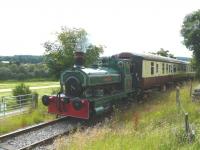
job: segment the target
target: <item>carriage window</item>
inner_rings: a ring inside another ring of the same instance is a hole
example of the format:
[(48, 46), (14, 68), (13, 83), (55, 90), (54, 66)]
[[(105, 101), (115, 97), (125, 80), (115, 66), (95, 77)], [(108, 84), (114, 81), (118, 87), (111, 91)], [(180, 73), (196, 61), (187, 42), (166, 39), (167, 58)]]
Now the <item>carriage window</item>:
[(180, 64), (178, 64), (178, 69), (176, 70), (180, 71), (181, 69), (180, 68)]
[(165, 65), (166, 64), (162, 63), (162, 72), (164, 75), (165, 71)]
[(168, 73), (168, 64), (166, 64), (166, 73)]
[(186, 65), (183, 66), (183, 71), (186, 72)]
[(184, 65), (182, 65), (181, 70), (184, 71)]
[(173, 72), (176, 73), (176, 65), (174, 65)]
[(173, 73), (173, 65), (171, 65), (171, 73)]
[(151, 75), (155, 74), (154, 73), (154, 62), (151, 62)]
[(156, 73), (158, 73), (159, 67), (158, 63), (157, 65), (156, 63)]

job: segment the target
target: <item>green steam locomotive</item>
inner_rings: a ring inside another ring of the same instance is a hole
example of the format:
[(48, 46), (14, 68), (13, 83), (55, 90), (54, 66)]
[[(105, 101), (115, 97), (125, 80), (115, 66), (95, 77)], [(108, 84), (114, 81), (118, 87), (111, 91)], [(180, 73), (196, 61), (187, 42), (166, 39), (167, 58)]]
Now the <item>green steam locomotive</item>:
[(71, 69), (64, 71), (61, 75), (60, 83), (61, 87), (61, 91), (55, 96), (49, 96), (45, 95), (41, 98), (44, 105), (48, 106), (48, 112), (51, 113), (64, 116), (69, 116), (77, 118), (85, 119), (89, 119), (91, 115), (95, 114), (96, 115), (101, 114), (110, 110), (114, 104), (120, 100), (124, 100), (135, 95), (140, 91), (144, 91), (144, 90), (158, 86), (166, 86), (167, 83), (172, 82), (183, 80), (194, 77), (195, 73), (192, 69), (190, 63), (170, 58), (152, 55), (138, 55), (130, 53), (122, 53), (109, 57), (102, 58), (100, 67), (98, 65), (88, 68), (83, 67), (84, 57), (84, 53), (80, 52), (75, 52), (75, 66)]

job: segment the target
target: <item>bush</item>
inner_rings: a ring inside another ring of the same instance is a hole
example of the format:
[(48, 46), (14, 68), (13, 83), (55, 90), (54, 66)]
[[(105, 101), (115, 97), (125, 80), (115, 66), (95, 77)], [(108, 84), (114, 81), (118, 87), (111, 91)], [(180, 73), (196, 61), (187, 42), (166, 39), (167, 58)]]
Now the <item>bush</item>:
[[(21, 83), (21, 84), (16, 86), (14, 90), (13, 88), (12, 94), (13, 92), (13, 96), (17, 96), (22, 95), (31, 94), (32, 93), (30, 89), (29, 90), (29, 86), (27, 86), (23, 83)], [(20, 97), (17, 97), (17, 103), (19, 103), (19, 101)], [(20, 98), (26, 99), (27, 97), (28, 96), (24, 96)]]

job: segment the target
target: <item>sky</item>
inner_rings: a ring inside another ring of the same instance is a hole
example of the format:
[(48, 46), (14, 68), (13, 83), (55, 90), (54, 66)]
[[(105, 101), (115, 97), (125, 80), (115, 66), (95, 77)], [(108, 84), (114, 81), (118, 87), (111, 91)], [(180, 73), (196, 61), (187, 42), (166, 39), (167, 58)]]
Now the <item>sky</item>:
[(199, 9), (200, 4), (200, 0), (128, 0), (50, 0), (0, 0), (0, 55), (25, 55), (29, 54), (34, 55), (42, 55), (45, 51), (43, 43), (47, 41), (52, 41), (56, 40), (55, 33), (60, 31), (61, 27), (64, 26), (71, 28), (84, 28), (88, 33), (88, 37), (90, 42), (97, 45), (104, 45), (104, 56), (110, 56), (110, 55), (122, 52), (128, 52), (145, 53), (158, 51), (161, 48), (168, 50), (176, 56), (184, 56), (191, 57), (192, 53), (182, 44), (183, 38), (180, 33), (182, 23), (185, 16), (190, 13)]

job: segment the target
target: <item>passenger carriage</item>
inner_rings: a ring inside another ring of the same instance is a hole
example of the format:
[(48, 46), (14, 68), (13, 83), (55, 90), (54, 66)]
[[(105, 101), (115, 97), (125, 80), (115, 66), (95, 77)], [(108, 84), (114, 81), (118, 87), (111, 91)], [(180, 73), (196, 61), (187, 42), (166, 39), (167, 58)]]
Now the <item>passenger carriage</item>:
[(133, 87), (145, 90), (156, 86), (163, 86), (167, 84), (167, 83), (179, 81), (190, 78), (194, 77), (195, 73), (190, 63), (172, 58), (165, 57), (149, 54), (136, 54), (130, 53), (124, 52), (126, 53), (122, 53), (112, 56), (122, 59), (127, 59), (131, 60), (132, 64), (131, 69), (133, 77)]

